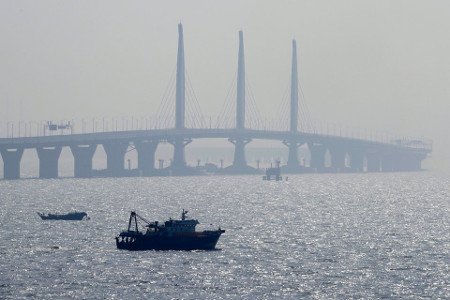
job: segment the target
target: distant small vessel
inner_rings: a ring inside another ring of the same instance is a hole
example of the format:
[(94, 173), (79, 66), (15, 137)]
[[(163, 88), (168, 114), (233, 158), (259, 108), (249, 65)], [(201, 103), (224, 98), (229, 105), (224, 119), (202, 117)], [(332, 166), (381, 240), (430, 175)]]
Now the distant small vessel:
[[(198, 249), (205, 250), (214, 250), (221, 235), (226, 231), (219, 228), (215, 230), (195, 231), (196, 224), (199, 224), (198, 220), (191, 219), (187, 220), (186, 217), (188, 211), (182, 210), (181, 220), (176, 220), (170, 219), (162, 223), (156, 222), (150, 222), (133, 211), (131, 212), (128, 224), (128, 229), (120, 233), (116, 238), (116, 244), (118, 249), (135, 250), (194, 250)], [(141, 233), (138, 228), (138, 218), (145, 223), (146, 231)]]
[(49, 214), (38, 213), (40, 212), (36, 213), (41, 217), (42, 220), (81, 220), (84, 218), (89, 219), (86, 212), (79, 212), (75, 211), (77, 212), (72, 212), (65, 214), (54, 214), (48, 213)]
[(269, 180), (267, 181), (274, 180), (278, 181), (282, 180), (281, 171), (281, 167), (280, 169), (279, 164), (277, 167), (273, 167), (269, 168), (266, 169), (266, 174), (267, 175), (263, 176), (263, 180)]

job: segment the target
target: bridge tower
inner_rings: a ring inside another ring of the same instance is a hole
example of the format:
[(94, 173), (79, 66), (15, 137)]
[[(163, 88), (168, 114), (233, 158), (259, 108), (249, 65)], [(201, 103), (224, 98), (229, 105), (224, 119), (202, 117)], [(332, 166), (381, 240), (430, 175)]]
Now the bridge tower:
[[(177, 60), (176, 83), (176, 103), (175, 112), (176, 116), (175, 121), (175, 130), (185, 130), (185, 66), (184, 51), (183, 28), (181, 22), (178, 26), (178, 47)], [(177, 137), (170, 141), (169, 142), (174, 146), (174, 150), (172, 166), (172, 171), (176, 174), (182, 172), (186, 170), (185, 151), (185, 146), (193, 140)]]
[(245, 151), (245, 145), (249, 143), (252, 139), (246, 138), (242, 134), (245, 129), (245, 65), (244, 52), (243, 31), (239, 31), (239, 43), (238, 64), (237, 85), (236, 108), (236, 130), (237, 134), (234, 138), (230, 138), (229, 141), (235, 145), (234, 158), (232, 168), (235, 172), (239, 173), (246, 172), (249, 168), (246, 162)]
[(245, 65), (244, 48), (243, 35), (243, 31), (239, 31), (239, 44), (238, 63), (237, 86), (236, 109), (236, 129), (241, 130), (245, 129)]
[(178, 26), (178, 44), (177, 61), (176, 84), (176, 108), (175, 115), (176, 113), (175, 126), (176, 129), (185, 129), (185, 68), (184, 53), (184, 49), (183, 30), (181, 22)]
[(289, 139), (282, 141), (289, 149), (288, 159), (286, 169), (294, 172), (299, 169), (298, 152), (298, 148), (304, 143), (300, 141), (294, 136), (298, 133), (298, 80), (297, 57), (297, 53), (296, 40), (292, 40), (292, 55), (291, 78), (291, 84), (290, 107), (290, 123), (289, 130), (292, 137)]

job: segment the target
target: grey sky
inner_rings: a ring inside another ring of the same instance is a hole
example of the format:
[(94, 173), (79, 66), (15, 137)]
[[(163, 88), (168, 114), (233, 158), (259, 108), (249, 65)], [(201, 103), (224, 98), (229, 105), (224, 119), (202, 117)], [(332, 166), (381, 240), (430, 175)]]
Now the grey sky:
[(238, 30), (244, 30), (247, 78), (251, 85), (259, 108), (263, 115), (271, 115), (278, 107), (289, 82), (291, 39), (295, 37), (298, 43), (300, 77), (312, 118), (350, 126), (431, 138), (435, 143), (435, 156), (440, 161), (449, 160), (450, 137), (448, 133), (450, 84), (450, 1), (389, 0), (315, 1), (14, 1), (2, 0), (0, 4), (0, 117), (4, 120), (38, 120), (83, 117), (108, 117), (122, 114), (139, 116), (155, 113), (176, 64), (177, 22), (184, 24), (187, 69), (204, 114), (218, 114), (226, 96), (227, 90), (236, 73)]

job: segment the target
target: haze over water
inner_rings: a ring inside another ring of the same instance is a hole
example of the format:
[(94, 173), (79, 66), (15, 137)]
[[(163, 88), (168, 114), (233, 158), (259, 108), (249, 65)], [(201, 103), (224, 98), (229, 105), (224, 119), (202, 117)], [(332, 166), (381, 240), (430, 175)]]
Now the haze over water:
[[(294, 299), (395, 298), (417, 299), (426, 298), (449, 298), (450, 194), (448, 175), (433, 172), (415, 173), (367, 174), (309, 174), (290, 176), (287, 182), (265, 182), (260, 176), (117, 178), (0, 181), (0, 218), (2, 226), (0, 233), (0, 298), (13, 299), (29, 298), (52, 299), (70, 298), (81, 299), (121, 299), (133, 297), (139, 299), (157, 298), (166, 299), (258, 299), (275, 298)], [(212, 223), (227, 230), (218, 243), (219, 251), (126, 252), (116, 249), (114, 236), (126, 227), (130, 210), (134, 210), (150, 220), (163, 220), (170, 217), (178, 218), (182, 208), (188, 209), (191, 215), (206, 226)], [(86, 210), (92, 220), (77, 222), (41, 221), (36, 212), (69, 211), (73, 209)]]

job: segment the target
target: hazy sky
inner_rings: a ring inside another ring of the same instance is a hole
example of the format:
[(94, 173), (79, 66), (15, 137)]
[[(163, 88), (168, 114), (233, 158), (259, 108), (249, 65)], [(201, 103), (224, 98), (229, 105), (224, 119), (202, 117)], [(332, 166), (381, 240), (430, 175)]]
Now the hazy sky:
[(359, 127), (433, 139), (435, 147), (434, 157), (450, 161), (449, 117), (450, 113), (450, 6), (449, 0), (435, 1), (404, 0), (302, 1), (98, 1), (15, 1), (1, 0), (0, 5), (0, 116), (3, 120), (42, 120), (81, 117), (109, 117), (123, 114), (140, 116), (155, 114), (176, 64), (177, 22), (184, 24), (186, 65), (198, 100), (205, 114), (219, 115), (228, 89), (236, 73), (238, 37), (238, 30), (244, 30), (247, 79), (252, 87), (258, 107), (263, 115), (270, 115), (277, 111), (289, 81), (292, 37), (297, 40), (299, 51), (299, 71), (307, 105), (313, 118), (352, 127)]

